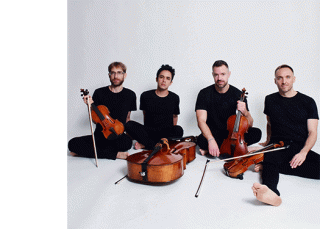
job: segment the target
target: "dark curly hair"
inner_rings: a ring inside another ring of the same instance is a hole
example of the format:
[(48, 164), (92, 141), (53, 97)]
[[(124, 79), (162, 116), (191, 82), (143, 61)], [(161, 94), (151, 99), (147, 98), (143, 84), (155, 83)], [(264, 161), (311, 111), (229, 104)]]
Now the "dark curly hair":
[(157, 72), (156, 78), (157, 80), (160, 74), (163, 70), (167, 70), (170, 71), (172, 76), (171, 81), (173, 80), (175, 73), (175, 68), (174, 70), (171, 66), (167, 65), (162, 65), (161, 67)]

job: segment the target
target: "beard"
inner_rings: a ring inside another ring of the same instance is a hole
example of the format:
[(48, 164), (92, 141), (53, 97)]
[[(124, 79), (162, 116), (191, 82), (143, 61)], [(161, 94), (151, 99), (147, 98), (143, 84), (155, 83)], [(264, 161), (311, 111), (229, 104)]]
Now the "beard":
[[(227, 84), (227, 82), (224, 82), (224, 84), (218, 84), (219, 82), (219, 80), (216, 84), (217, 87), (220, 88), (224, 88)], [(221, 82), (221, 81), (220, 80), (220, 82)]]
[(120, 86), (123, 84), (124, 80), (122, 79), (115, 79), (111, 80), (111, 85), (115, 87)]

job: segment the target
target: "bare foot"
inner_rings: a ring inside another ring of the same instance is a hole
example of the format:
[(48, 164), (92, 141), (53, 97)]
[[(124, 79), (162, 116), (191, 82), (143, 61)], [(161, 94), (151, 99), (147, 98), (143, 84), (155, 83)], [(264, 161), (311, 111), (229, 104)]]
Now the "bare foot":
[(146, 147), (142, 144), (138, 142), (136, 142), (134, 146), (134, 150), (135, 148), (136, 150), (145, 148)]
[(117, 156), (115, 157), (118, 159), (125, 159), (123, 160), (127, 159), (128, 155), (129, 157), (129, 153), (127, 152), (118, 152)]
[(73, 156), (78, 156), (76, 153), (72, 152), (70, 152), (70, 155)]
[(255, 165), (254, 170), (256, 172), (262, 171), (263, 167), (264, 166), (260, 163), (259, 163)]
[(208, 150), (199, 149), (200, 152), (203, 157), (208, 151)]
[(282, 202), (281, 198), (275, 193), (265, 185), (260, 184), (258, 183), (254, 183), (252, 187), (253, 193), (255, 197), (256, 195), (257, 200), (258, 200), (264, 203), (275, 206), (279, 206)]

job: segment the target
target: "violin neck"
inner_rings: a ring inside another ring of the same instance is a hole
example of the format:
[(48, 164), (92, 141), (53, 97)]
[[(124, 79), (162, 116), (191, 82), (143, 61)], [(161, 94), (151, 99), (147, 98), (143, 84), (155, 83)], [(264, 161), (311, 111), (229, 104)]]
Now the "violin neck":
[[(239, 126), (241, 115), (241, 113), (238, 109), (237, 111), (236, 118), (234, 126), (233, 132), (235, 132), (235, 133), (239, 131)], [(244, 100), (244, 96), (240, 98), (240, 101), (243, 102)]]
[(92, 103), (91, 106), (92, 108), (98, 116), (101, 121), (103, 121), (105, 118), (103, 115), (96, 106)]

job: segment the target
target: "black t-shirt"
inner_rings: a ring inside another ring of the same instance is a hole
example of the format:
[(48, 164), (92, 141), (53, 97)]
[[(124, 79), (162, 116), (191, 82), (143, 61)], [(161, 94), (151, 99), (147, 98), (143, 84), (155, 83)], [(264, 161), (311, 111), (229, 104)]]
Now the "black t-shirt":
[(161, 129), (167, 127), (173, 127), (173, 115), (177, 115), (180, 114), (179, 104), (180, 100), (178, 95), (170, 91), (166, 97), (160, 97), (156, 95), (155, 90), (150, 90), (142, 93), (140, 99), (140, 110), (145, 111), (145, 123), (144, 121), (145, 126)]
[[(114, 92), (110, 91), (109, 86), (99, 88), (95, 90), (93, 96), (92, 96), (94, 103), (96, 106), (101, 105), (103, 105), (107, 107), (110, 113), (110, 117), (118, 120), (124, 124), (126, 123), (126, 119), (128, 114), (128, 112), (133, 111), (137, 109), (136, 104), (136, 95), (132, 90), (125, 88), (123, 88), (121, 92), (117, 93), (112, 93)], [(95, 134), (102, 131), (102, 129), (101, 125), (97, 125), (96, 127)]]
[(305, 142), (308, 136), (307, 119), (319, 119), (318, 114), (317, 107), (315, 102), (312, 98), (308, 96), (298, 92), (294, 97), (288, 98), (282, 96), (277, 92), (266, 96), (265, 100), (265, 104), (264, 113), (270, 118), (271, 130), (271, 139), (290, 140), (301, 141)]
[[(228, 135), (227, 125), (227, 121), (230, 116), (236, 114), (237, 106), (237, 101), (239, 100), (242, 93), (240, 90), (231, 85), (226, 93), (221, 94), (216, 91), (214, 84), (201, 90), (198, 95), (196, 103), (195, 110), (207, 110), (207, 120), (206, 122), (212, 133), (214, 137), (223, 136)], [(247, 102), (246, 97), (244, 101), (246, 105), (248, 111), (249, 111)]]

